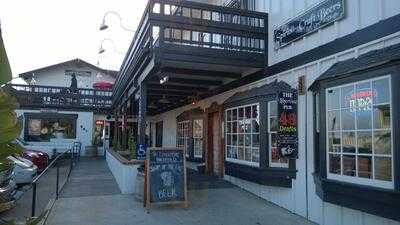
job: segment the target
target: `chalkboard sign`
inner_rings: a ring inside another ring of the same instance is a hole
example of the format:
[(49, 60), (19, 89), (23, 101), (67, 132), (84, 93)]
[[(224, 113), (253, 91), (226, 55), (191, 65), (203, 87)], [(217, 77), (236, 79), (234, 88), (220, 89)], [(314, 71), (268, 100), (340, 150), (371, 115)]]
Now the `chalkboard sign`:
[(345, 14), (344, 0), (327, 0), (317, 5), (303, 14), (291, 20), (290, 21), (274, 30), (274, 37), (275, 49), (283, 47), (305, 36), (334, 22), (343, 18)]
[(297, 158), (298, 154), (298, 142), (297, 119), (297, 94), (294, 90), (293, 92), (287, 91), (289, 92), (280, 92), (278, 96), (278, 107), (279, 125), (277, 142), (277, 146), (281, 155), (281, 156), (289, 158)]
[(182, 203), (185, 207), (187, 204), (186, 170), (185, 154), (184, 150), (179, 148), (149, 148), (147, 152), (147, 178), (146, 205), (150, 208), (150, 204), (173, 204)]

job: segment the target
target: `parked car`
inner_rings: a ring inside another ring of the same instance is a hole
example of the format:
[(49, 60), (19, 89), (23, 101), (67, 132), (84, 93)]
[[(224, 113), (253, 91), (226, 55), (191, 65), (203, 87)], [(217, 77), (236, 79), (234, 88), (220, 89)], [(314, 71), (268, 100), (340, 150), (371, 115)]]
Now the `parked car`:
[(37, 171), (38, 169), (36, 165), (35, 165), (30, 161), (21, 157), (17, 156), (8, 156), (10, 157), (6, 157), (15, 164), (14, 169), (14, 180), (18, 186), (19, 185), (28, 184), (32, 182), (34, 177), (37, 175)]
[(44, 170), (48, 165), (49, 161), (49, 156), (47, 153), (40, 151), (27, 149), (29, 146), (25, 141), (19, 138), (18, 137), (15, 141), (15, 143), (19, 144), (24, 150), (22, 154), (22, 157), (29, 160), (30, 161), (35, 165), (38, 167), (38, 171), (40, 172)]
[(16, 193), (16, 184), (13, 180), (14, 172), (13, 173), (14, 168), (14, 164), (10, 162), (0, 162), (0, 212), (5, 211), (12, 208), (15, 204), (14, 194)]

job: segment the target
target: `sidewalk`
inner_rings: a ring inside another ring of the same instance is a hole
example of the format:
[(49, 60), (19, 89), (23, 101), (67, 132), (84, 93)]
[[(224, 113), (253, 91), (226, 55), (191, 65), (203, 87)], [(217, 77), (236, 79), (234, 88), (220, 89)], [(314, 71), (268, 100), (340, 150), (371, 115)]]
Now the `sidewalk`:
[(132, 195), (122, 195), (112, 175), (103, 159), (83, 159), (74, 170), (69, 182), (60, 198), (56, 203), (49, 217), (47, 224), (52, 225), (134, 225), (175, 225), (179, 224), (186, 225), (194, 224), (231, 225), (304, 225), (312, 223), (299, 216), (292, 214), (286, 210), (269, 203), (224, 181), (204, 178), (199, 176), (189, 179), (189, 207), (185, 209), (169, 207), (152, 208), (148, 214), (142, 207), (142, 202), (137, 202)]

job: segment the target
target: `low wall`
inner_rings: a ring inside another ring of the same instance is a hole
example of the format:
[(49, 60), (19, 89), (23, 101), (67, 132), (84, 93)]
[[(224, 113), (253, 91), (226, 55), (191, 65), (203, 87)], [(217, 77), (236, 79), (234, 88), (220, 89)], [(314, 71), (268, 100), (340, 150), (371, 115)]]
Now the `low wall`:
[(128, 160), (124, 158), (117, 153), (111, 150), (106, 150), (106, 159), (108, 166), (112, 173), (123, 195), (124, 194), (133, 194), (135, 191), (135, 185), (137, 173), (137, 168), (144, 163), (143, 161), (133, 160)]

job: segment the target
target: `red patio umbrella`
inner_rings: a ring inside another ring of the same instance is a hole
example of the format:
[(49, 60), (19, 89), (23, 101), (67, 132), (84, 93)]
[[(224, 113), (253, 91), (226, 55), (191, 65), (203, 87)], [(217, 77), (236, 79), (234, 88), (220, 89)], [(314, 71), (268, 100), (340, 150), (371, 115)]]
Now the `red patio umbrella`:
[(93, 84), (93, 88), (98, 89), (112, 89), (113, 85), (112, 83), (104, 81), (100, 81), (102, 82), (97, 82)]

